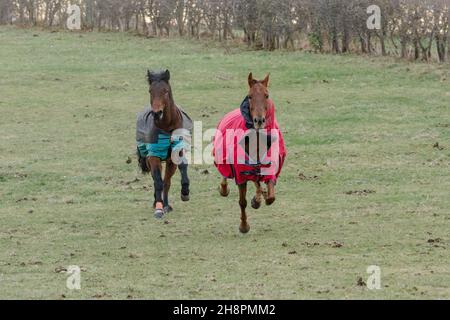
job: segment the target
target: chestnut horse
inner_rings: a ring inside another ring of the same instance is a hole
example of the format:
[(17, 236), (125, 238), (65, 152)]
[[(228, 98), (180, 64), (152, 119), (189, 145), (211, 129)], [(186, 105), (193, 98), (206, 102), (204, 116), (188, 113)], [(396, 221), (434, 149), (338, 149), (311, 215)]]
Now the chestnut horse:
[[(275, 114), (275, 106), (269, 96), (269, 74), (261, 81), (254, 79), (251, 72), (248, 77), (249, 92), (240, 108), (228, 113), (220, 122), (214, 138), (214, 150), (215, 164), (222, 176), (219, 188), (220, 195), (227, 197), (230, 191), (227, 180), (234, 178), (239, 190), (239, 203), (241, 211), (241, 221), (239, 229), (241, 233), (247, 233), (250, 229), (247, 219), (246, 209), (247, 205), (246, 195), (247, 191), (247, 182), (252, 181), (256, 187), (256, 193), (251, 202), (253, 209), (259, 209), (264, 198), (266, 205), (272, 205), (275, 201), (275, 185), (285, 158), (286, 152), (283, 137), (279, 129)], [(244, 149), (247, 163), (236, 161), (234, 158), (240, 148)], [(256, 150), (256, 156), (250, 157), (249, 149)], [(232, 152), (234, 163), (226, 163)], [(235, 132), (231, 137), (227, 136), (230, 130)], [(262, 183), (266, 184), (268, 190), (263, 190)], [(254, 162), (250, 163), (248, 158), (252, 158)], [(252, 135), (257, 139), (250, 139)], [(261, 139), (266, 136), (266, 141)]]
[[(187, 162), (182, 162), (176, 163), (173, 161), (172, 152), (180, 152), (182, 157), (183, 149), (183, 143), (182, 139), (178, 140), (174, 138), (174, 131), (184, 128), (186, 123), (192, 124), (191, 120), (182, 110), (178, 108), (174, 101), (171, 87), (169, 82), (171, 73), (167, 70), (162, 72), (154, 72), (148, 71), (147, 75), (149, 86), (151, 108), (144, 111), (138, 118), (138, 131), (145, 131), (140, 136), (138, 133), (138, 154), (140, 166), (143, 172), (151, 172), (154, 183), (154, 200), (155, 218), (161, 218), (173, 209), (170, 205), (168, 196), (171, 185), (171, 179), (178, 168), (181, 174), (181, 201), (189, 201), (189, 180), (187, 172), (188, 167)], [(162, 161), (166, 162), (164, 178), (162, 176)]]

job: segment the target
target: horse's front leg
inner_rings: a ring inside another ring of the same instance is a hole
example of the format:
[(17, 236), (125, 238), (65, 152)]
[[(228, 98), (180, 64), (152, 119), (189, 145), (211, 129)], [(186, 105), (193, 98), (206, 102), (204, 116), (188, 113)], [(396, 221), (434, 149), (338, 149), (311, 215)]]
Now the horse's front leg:
[(167, 213), (173, 210), (171, 206), (169, 204), (169, 192), (171, 185), (171, 179), (175, 173), (177, 168), (177, 167), (169, 158), (166, 163), (166, 167), (164, 176), (163, 185), (163, 205), (165, 213)]
[(271, 181), (267, 183), (267, 194), (265, 198), (266, 205), (270, 206), (271, 205), (275, 202), (275, 183), (272, 181)]
[(162, 193), (163, 193), (162, 167), (160, 158), (154, 157), (147, 157), (147, 163), (150, 168), (154, 183), (154, 191), (155, 203), (154, 201), (155, 211), (154, 216), (160, 220), (164, 214), (163, 197)]
[(250, 228), (249, 224), (247, 222), (246, 208), (247, 206), (246, 194), (247, 190), (247, 184), (246, 182), (238, 186), (239, 190), (239, 203), (241, 211), (241, 221), (239, 229), (241, 233), (245, 233), (244, 234), (249, 232)]
[(230, 191), (230, 189), (228, 185), (227, 179), (224, 177), (222, 177), (219, 188), (219, 192), (221, 196), (226, 197), (229, 195)]
[(251, 206), (255, 209), (259, 209), (261, 205), (263, 194), (263, 193), (260, 181), (255, 181), (256, 193), (251, 202)]

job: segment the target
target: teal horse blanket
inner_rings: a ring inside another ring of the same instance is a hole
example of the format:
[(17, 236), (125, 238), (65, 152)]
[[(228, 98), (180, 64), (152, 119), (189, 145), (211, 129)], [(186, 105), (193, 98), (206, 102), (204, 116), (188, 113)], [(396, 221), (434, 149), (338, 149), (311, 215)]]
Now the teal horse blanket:
[(178, 108), (182, 116), (182, 130), (176, 130), (176, 132), (169, 132), (162, 130), (155, 125), (153, 116), (150, 107), (147, 107), (137, 115), (136, 136), (137, 147), (140, 157), (157, 157), (164, 161), (171, 157), (171, 153), (190, 149), (190, 137), (192, 133), (193, 123), (189, 116), (180, 108)]

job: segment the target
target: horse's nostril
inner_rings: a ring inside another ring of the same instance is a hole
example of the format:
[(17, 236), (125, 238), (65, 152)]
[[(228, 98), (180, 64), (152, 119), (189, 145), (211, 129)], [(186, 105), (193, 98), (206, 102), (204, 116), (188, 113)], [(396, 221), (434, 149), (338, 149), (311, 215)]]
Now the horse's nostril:
[(259, 117), (257, 117), (253, 119), (255, 125), (260, 126), (262, 126), (266, 122), (265, 118)]
[(155, 111), (157, 112), (153, 112), (154, 118), (158, 119), (161, 118), (163, 112), (161, 111)]

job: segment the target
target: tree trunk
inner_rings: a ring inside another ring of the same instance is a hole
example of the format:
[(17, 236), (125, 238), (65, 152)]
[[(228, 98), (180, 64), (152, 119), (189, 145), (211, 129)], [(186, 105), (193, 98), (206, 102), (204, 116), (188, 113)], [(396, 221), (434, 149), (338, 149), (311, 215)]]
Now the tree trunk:
[(345, 53), (349, 52), (350, 50), (350, 35), (348, 27), (346, 22), (344, 22), (344, 28), (342, 42), (342, 52)]
[(363, 36), (360, 35), (360, 37), (361, 51), (363, 54), (367, 54), (367, 46), (366, 41)]
[(407, 41), (405, 37), (401, 37), (401, 58), (403, 59), (407, 58)]
[(185, 7), (184, 0), (180, 0), (177, 2), (176, 13), (176, 17), (178, 32), (179, 36), (184, 36), (184, 23), (185, 21), (184, 16), (185, 12), (184, 14)]
[(7, 24), (11, 23), (11, 9), (12, 7), (11, 0), (2, 0), (2, 2), (0, 5), (0, 24)]
[(381, 52), (382, 56), (386, 56), (387, 54), (385, 40), (385, 32), (383, 29), (378, 35), (380, 42), (381, 48)]
[(417, 60), (420, 58), (420, 54), (418, 41), (416, 38), (414, 41), (414, 59)]
[(333, 53), (339, 54), (341, 51), (340, 52), (339, 41), (337, 31), (336, 25), (332, 31), (332, 49)]
[(85, 20), (85, 24), (88, 30), (93, 30), (94, 26), (95, 14), (95, 7), (94, 0), (86, 0), (86, 12), (85, 16), (86, 16)]

